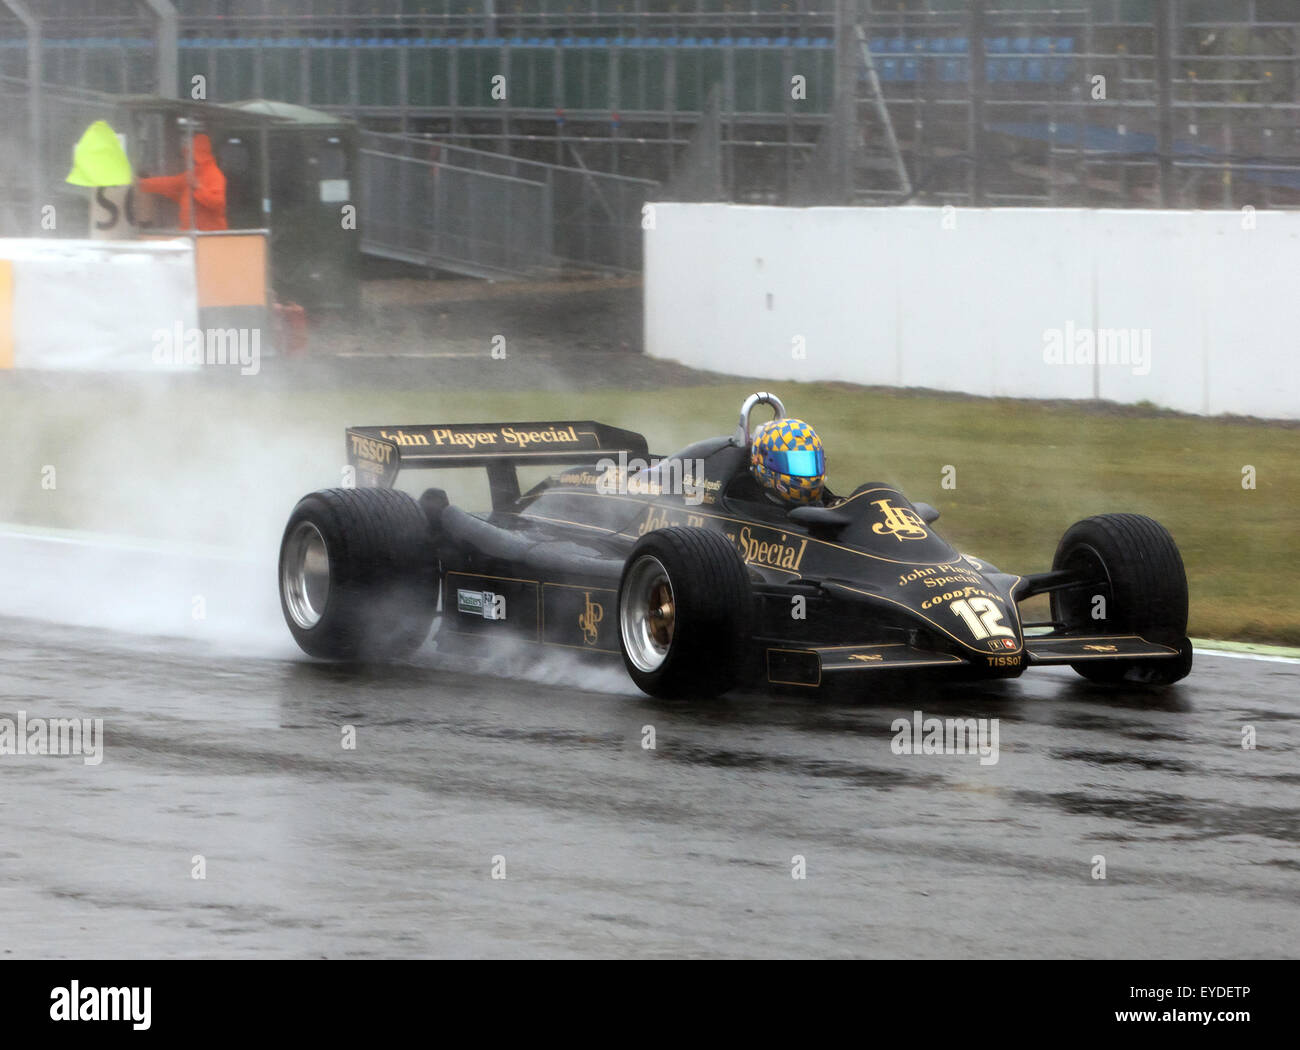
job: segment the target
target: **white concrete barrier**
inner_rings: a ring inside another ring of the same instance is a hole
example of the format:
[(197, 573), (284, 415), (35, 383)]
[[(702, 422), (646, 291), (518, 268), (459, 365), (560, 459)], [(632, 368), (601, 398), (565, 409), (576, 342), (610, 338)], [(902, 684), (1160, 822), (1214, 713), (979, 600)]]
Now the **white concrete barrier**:
[(1300, 419), (1300, 288), (1300, 212), (1219, 212), (1056, 209), (808, 208), (661, 203), (653, 205), (654, 228), (645, 232), (645, 343), (648, 354), (705, 369), (777, 380), (827, 380), (1029, 398), (1101, 398), (1127, 403), (1143, 401), (1192, 413)]
[(60, 239), (0, 239), (0, 263), (9, 275), (8, 309), (0, 311), (0, 345), (11, 348), (3, 363), (17, 368), (107, 370), (189, 367), (182, 363), (160, 364), (155, 349), (158, 332), (196, 329), (198, 322), (194, 253), (189, 239), (138, 242)]

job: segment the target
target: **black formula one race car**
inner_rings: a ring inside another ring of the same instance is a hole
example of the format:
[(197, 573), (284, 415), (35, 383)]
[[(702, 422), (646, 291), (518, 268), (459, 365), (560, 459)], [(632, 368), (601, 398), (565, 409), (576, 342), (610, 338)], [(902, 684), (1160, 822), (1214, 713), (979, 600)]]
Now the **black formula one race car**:
[[(845, 498), (790, 508), (771, 500), (749, 471), (751, 411), (760, 402), (785, 417), (779, 398), (761, 392), (746, 399), (734, 434), (698, 442), (668, 457), (651, 457), (641, 435), (590, 421), (354, 427), (345, 435), (356, 486), (310, 493), (293, 510), (280, 547), (279, 586), (285, 620), (300, 647), (315, 658), (363, 660), (404, 657), (426, 642), (436, 622), (438, 648), (466, 645), (485, 655), (504, 637), (620, 658), (637, 686), (653, 696), (712, 696), (741, 684), (767, 683), (815, 688), (836, 678), (868, 682), (890, 671), (923, 669), (984, 678), (1018, 677), (1028, 666), (1066, 664), (1092, 682), (1166, 685), (1190, 673), (1187, 584), (1180, 553), (1165, 528), (1140, 514), (1106, 514), (1082, 520), (1064, 532), (1050, 571), (1019, 576), (954, 549), (932, 528), (939, 512), (884, 483), (865, 483)], [(485, 468), (493, 509), (471, 513), (450, 504), (443, 489), (428, 488), (418, 500), (393, 486), (400, 469)], [(558, 467), (548, 479), (521, 494), (516, 468), (529, 463)], [(1024, 623), (1018, 603), (1050, 594), (1050, 619)]]

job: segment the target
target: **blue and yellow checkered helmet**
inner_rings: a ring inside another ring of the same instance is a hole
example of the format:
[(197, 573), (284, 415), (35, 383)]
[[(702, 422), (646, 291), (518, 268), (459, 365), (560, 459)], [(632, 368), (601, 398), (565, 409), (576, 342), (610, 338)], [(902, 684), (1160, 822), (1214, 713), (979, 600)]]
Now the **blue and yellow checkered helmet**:
[(811, 504), (821, 502), (825, 487), (825, 456), (822, 442), (812, 427), (801, 419), (783, 418), (766, 423), (757, 430), (752, 440), (750, 462), (751, 472), (760, 485), (779, 500), (794, 504)]

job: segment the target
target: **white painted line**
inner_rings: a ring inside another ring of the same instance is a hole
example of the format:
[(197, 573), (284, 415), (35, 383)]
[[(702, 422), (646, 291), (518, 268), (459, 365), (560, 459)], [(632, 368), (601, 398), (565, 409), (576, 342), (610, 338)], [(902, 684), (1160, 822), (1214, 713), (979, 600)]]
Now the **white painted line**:
[(1194, 648), (1193, 653), (1197, 656), (1210, 656), (1268, 662), (1275, 662), (1296, 665), (1300, 665), (1300, 658), (1285, 657), (1220, 650)]
[[(334, 355), (339, 358), (360, 359), (410, 359), (417, 360), (490, 358), (490, 352), (481, 351), (467, 352), (421, 352), (340, 352)], [(530, 356), (539, 356), (535, 354)]]
[(201, 545), (189, 546), (161, 541), (72, 530), (0, 523), (0, 541), (37, 542), (68, 545), (123, 552), (179, 557), (190, 557), (235, 562), (250, 562), (255, 560), (230, 549)]

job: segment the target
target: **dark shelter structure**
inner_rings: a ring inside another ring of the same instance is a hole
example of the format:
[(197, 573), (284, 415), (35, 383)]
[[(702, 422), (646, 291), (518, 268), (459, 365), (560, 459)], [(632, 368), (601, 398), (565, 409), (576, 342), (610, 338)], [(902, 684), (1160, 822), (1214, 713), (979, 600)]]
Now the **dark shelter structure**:
[[(259, 100), (222, 105), (147, 96), (121, 98), (114, 127), (126, 136), (128, 153), (136, 174), (147, 175), (183, 171), (186, 142), (199, 132), (209, 135), (218, 165), (226, 179), (226, 213), (229, 230), (268, 230), (270, 284), (275, 299), (311, 308), (355, 306), (359, 299), (360, 236), (356, 202), (358, 132), (351, 121), (292, 104)], [(162, 211), (149, 226), (160, 230), (174, 227), (175, 215)]]

